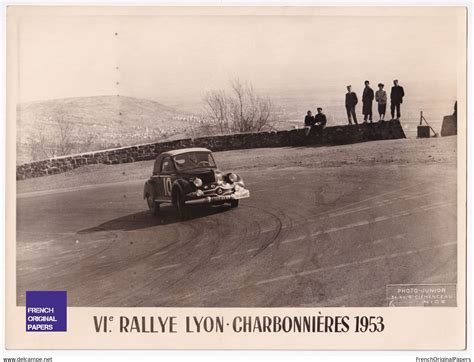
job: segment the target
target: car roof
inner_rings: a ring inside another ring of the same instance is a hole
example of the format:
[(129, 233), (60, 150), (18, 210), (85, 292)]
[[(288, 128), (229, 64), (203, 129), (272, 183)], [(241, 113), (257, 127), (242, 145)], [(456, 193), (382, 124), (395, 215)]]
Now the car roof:
[(167, 151), (161, 154), (164, 155), (174, 156), (178, 155), (191, 152), (205, 152), (210, 153), (213, 151), (209, 151), (211, 150), (204, 148), (200, 148), (197, 147), (193, 148), (186, 148), (168, 151)]

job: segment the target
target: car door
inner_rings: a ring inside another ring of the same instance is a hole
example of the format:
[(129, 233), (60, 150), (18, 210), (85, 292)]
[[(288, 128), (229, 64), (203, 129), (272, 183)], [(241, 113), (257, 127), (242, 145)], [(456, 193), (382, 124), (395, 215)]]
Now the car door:
[(167, 156), (162, 159), (159, 175), (157, 177), (156, 183), (158, 194), (157, 199), (162, 202), (171, 202), (171, 198), (172, 186), (174, 181), (176, 177), (176, 172), (174, 164), (171, 157)]

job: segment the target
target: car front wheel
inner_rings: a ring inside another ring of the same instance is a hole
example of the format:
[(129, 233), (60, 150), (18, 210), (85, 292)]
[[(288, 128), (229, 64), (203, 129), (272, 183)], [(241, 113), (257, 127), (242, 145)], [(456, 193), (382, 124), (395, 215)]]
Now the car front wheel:
[(238, 198), (237, 200), (231, 200), (230, 203), (231, 208), (235, 208), (238, 207), (239, 203), (239, 202)]
[(185, 202), (184, 196), (180, 191), (177, 193), (175, 205), (179, 219), (185, 220), (187, 217), (187, 210), (188, 212)]

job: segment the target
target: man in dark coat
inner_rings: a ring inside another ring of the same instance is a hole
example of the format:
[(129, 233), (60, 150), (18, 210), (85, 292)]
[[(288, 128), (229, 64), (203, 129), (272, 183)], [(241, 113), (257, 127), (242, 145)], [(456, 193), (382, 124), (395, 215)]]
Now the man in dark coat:
[(322, 109), (323, 108), (319, 107), (317, 109), (317, 113), (314, 118), (315, 124), (314, 122), (315, 133), (320, 136), (322, 135), (322, 130), (326, 127), (327, 121), (326, 115), (323, 112), (322, 114)]
[(394, 80), (393, 82), (394, 86), (392, 87), (390, 96), (391, 102), (391, 117), (393, 121), (395, 114), (395, 108), (396, 110), (397, 118), (396, 118), (398, 121), (401, 115), (400, 110), (400, 106), (402, 102), (403, 104), (404, 91), (403, 87), (399, 86), (398, 84), (398, 80)]
[(368, 118), (371, 123), (372, 123), (372, 103), (374, 99), (374, 91), (370, 88), (368, 79), (364, 82), (365, 86), (363, 93), (362, 99), (363, 107), (362, 112), (364, 116), (364, 123), (366, 123)]
[(316, 115), (314, 119), (315, 123), (314, 121), (315, 126), (317, 126), (323, 128), (325, 127), (327, 123), (327, 119), (325, 114), (323, 113), (322, 112), (322, 108), (318, 106), (317, 111), (318, 112)]
[(351, 89), (351, 85), (348, 85), (347, 88), (348, 93), (347, 91), (345, 98), (345, 105), (349, 124), (352, 124), (351, 117), (351, 115), (353, 119), (356, 125), (357, 123), (358, 125), (355, 109), (356, 104), (357, 106), (358, 100), (356, 93), (352, 92)]

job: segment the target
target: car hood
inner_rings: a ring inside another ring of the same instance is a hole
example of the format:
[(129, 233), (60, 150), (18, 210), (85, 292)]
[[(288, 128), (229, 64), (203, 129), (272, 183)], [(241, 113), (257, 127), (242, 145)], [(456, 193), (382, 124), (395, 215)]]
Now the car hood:
[(203, 182), (203, 184), (206, 184), (216, 182), (216, 178), (215, 174), (220, 172), (220, 171), (214, 168), (198, 168), (200, 169), (184, 170), (179, 172), (179, 175), (184, 178), (186, 178), (199, 177)]

